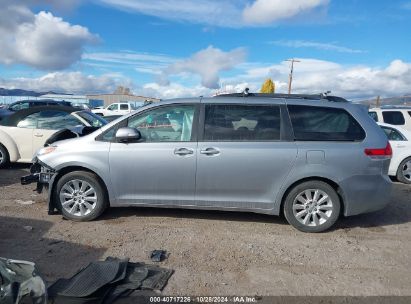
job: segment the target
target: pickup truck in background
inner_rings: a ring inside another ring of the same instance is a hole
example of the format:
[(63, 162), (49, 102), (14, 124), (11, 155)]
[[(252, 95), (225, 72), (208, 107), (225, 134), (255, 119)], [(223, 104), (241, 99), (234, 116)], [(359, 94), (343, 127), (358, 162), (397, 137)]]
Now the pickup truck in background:
[(129, 103), (113, 103), (105, 108), (99, 109), (101, 108), (96, 109), (92, 109), (92, 112), (98, 115), (103, 116), (108, 116), (119, 115), (121, 116), (129, 113), (137, 109), (135, 107), (133, 104)]

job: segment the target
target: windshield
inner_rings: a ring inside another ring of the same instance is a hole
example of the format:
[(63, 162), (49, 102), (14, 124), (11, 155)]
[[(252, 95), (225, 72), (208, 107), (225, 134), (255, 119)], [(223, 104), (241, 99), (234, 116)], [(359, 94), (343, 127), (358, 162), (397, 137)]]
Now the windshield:
[(80, 111), (82, 112), (77, 112), (76, 114), (88, 122), (91, 126), (96, 127), (101, 127), (107, 124), (108, 123), (106, 120), (91, 112), (85, 111)]

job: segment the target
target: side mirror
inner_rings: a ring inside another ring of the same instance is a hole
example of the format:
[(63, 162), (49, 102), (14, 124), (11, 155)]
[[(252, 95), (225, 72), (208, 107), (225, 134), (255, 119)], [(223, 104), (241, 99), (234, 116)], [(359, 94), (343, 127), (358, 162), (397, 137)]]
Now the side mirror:
[(124, 127), (118, 129), (115, 135), (115, 137), (118, 142), (122, 142), (125, 143), (130, 142), (137, 141), (141, 139), (141, 133), (135, 128), (128, 127)]

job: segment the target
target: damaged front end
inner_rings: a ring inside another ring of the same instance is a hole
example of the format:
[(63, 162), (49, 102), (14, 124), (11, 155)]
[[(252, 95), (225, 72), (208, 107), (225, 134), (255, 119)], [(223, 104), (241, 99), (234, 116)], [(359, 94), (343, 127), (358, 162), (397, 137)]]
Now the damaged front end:
[(48, 187), (50, 182), (55, 174), (56, 174), (56, 171), (43, 163), (36, 158), (35, 158), (34, 162), (30, 169), (30, 175), (28, 175), (21, 177), (21, 183), (22, 185), (26, 185), (34, 183), (37, 183), (37, 187), (36, 190), (38, 193), (42, 193), (44, 187)]
[(45, 187), (48, 192), (48, 203), (49, 207), (48, 214), (55, 214), (55, 208), (52, 204), (52, 202), (50, 190), (52, 189), (52, 185), (55, 177), (57, 173), (57, 171), (43, 163), (36, 156), (33, 161), (33, 164), (30, 169), (30, 174), (25, 176), (21, 177), (21, 184), (26, 185), (36, 183), (36, 189), (37, 193), (42, 193)]

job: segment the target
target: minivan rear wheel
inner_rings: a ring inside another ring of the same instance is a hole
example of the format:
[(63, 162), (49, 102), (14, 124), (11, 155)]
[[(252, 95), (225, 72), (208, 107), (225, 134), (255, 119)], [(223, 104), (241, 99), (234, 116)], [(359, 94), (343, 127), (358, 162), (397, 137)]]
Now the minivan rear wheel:
[(398, 181), (399, 181), (406, 184), (411, 184), (411, 157), (409, 157), (402, 161), (398, 168), (397, 173), (397, 177)]
[(283, 208), (284, 214), (288, 222), (297, 229), (303, 232), (310, 232), (312, 233), (325, 231), (335, 224), (339, 216), (341, 207), (340, 198), (334, 189), (327, 183), (320, 181), (307, 181), (293, 187), (286, 197)]
[(58, 181), (56, 187), (55, 198), (57, 202), (57, 207), (65, 218), (75, 221), (90, 221), (95, 219), (98, 217), (104, 212), (108, 205), (108, 201), (106, 193), (103, 188), (100, 181), (96, 175), (92, 173), (83, 171), (75, 171), (62, 176)]

